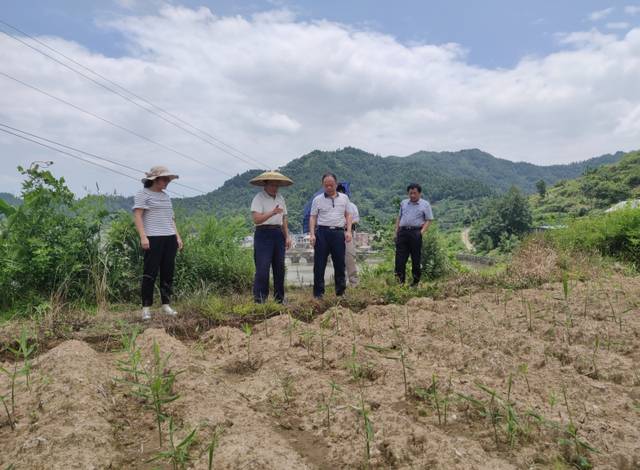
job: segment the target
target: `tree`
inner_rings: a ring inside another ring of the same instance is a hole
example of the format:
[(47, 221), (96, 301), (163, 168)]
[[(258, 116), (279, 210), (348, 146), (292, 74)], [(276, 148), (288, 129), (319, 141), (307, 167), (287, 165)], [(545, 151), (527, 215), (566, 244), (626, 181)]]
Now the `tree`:
[(546, 185), (545, 181), (541, 179), (542, 180), (537, 181), (536, 184), (536, 188), (541, 198), (544, 198), (546, 195)]

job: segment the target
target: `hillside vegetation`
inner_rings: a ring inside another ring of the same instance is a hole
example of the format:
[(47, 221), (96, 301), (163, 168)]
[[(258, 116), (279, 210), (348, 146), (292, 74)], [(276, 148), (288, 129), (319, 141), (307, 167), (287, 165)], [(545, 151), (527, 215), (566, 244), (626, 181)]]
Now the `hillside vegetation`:
[(617, 202), (640, 197), (640, 150), (625, 155), (618, 163), (587, 169), (583, 175), (575, 179), (560, 181), (548, 190), (544, 196), (538, 194), (531, 197), (534, 220), (539, 223), (554, 223), (570, 217), (578, 217), (593, 213), (601, 212)]

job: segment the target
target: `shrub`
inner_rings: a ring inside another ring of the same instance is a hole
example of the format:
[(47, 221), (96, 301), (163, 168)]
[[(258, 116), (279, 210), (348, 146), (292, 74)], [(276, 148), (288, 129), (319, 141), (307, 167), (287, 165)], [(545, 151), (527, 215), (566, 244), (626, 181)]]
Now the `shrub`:
[(640, 209), (623, 209), (602, 215), (596, 215), (575, 220), (569, 224), (567, 228), (554, 231), (549, 235), (559, 247), (574, 250), (581, 250), (596, 251), (603, 255), (634, 264), (637, 269), (640, 265)]
[(85, 207), (74, 200), (73, 194), (67, 187), (63, 178), (57, 179), (48, 171), (18, 168), (26, 178), (23, 184), (22, 198), (25, 202), (7, 217), (0, 242), (0, 308), (12, 308), (41, 302), (56, 292), (62, 299), (77, 300), (95, 296), (95, 284), (90, 271), (99, 254), (99, 236), (102, 220), (106, 214), (100, 207)]

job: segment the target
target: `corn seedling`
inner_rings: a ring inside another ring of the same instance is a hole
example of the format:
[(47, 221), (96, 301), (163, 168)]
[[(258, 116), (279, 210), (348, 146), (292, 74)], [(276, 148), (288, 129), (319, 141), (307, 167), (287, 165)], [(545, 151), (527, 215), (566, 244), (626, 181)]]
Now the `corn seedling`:
[(432, 383), (431, 390), (433, 402), (436, 408), (438, 419), (439, 425), (443, 424), (442, 423), (442, 420), (440, 407), (439, 398), (437, 392), (437, 384), (436, 375), (432, 373)]
[(374, 432), (372, 422), (369, 415), (370, 411), (366, 408), (364, 398), (364, 392), (361, 386), (359, 405), (357, 406), (351, 406), (362, 418), (362, 430), (365, 442), (365, 458), (366, 456), (365, 464), (366, 468), (369, 468), (369, 463), (371, 456), (371, 448), (374, 438)]
[(292, 398), (295, 393), (294, 382), (293, 376), (289, 374), (285, 374), (283, 377), (279, 378), (279, 382), (283, 395), (284, 402), (289, 406)]
[(528, 364), (524, 363), (518, 366), (518, 371), (525, 379), (526, 385), (527, 383), (527, 389), (529, 393), (530, 391), (530, 387), (528, 379)]
[(321, 345), (321, 368), (324, 369), (325, 365), (325, 353), (326, 331), (329, 327), (329, 318), (327, 317), (320, 322), (320, 326), (319, 333)]
[(19, 347), (16, 349), (10, 347), (6, 348), (13, 354), (16, 361), (21, 360), (24, 362), (20, 372), (21, 375), (25, 375), (26, 379), (26, 386), (30, 391), (31, 357), (35, 351), (36, 347), (34, 344), (29, 345), (29, 339), (26, 330), (22, 328), (20, 336), (17, 342)]
[(169, 420), (169, 442), (170, 446), (169, 450), (160, 452), (147, 462), (152, 462), (160, 460), (167, 460), (172, 466), (173, 470), (182, 470), (186, 469), (188, 464), (191, 459), (189, 454), (190, 448), (195, 441), (197, 428), (195, 428), (181, 441), (176, 445), (174, 441), (175, 428), (172, 416)]
[(600, 452), (578, 436), (578, 429), (574, 422), (572, 414), (569, 405), (565, 386), (563, 384), (562, 391), (565, 405), (569, 419), (569, 423), (565, 428), (565, 433), (568, 439), (562, 439), (559, 443), (566, 445), (571, 445), (574, 447), (576, 455), (573, 462), (579, 469), (588, 469), (592, 467), (586, 455), (584, 455), (584, 451), (587, 450), (596, 453)]
[(243, 323), (241, 327), (243, 332), (244, 332), (246, 338), (247, 358), (247, 363), (251, 365), (251, 338), (253, 331), (251, 325), (247, 323)]
[(596, 360), (597, 353), (600, 345), (599, 337), (596, 333), (596, 335), (592, 357), (591, 363), (592, 362), (594, 378), (598, 378), (598, 370)]
[(332, 380), (329, 381), (330, 391), (327, 398), (323, 392), (322, 397), (323, 402), (320, 406), (320, 411), (326, 412), (326, 423), (327, 429), (330, 433), (332, 409), (335, 399), (336, 394), (342, 392), (341, 387)]
[(14, 363), (12, 371), (9, 370), (2, 367), (0, 367), (0, 372), (4, 373), (9, 379), (11, 393), (10, 391), (11, 409), (11, 416), (15, 416), (15, 405), (16, 387), (16, 383), (18, 378), (22, 371), (18, 369), (18, 365), (16, 360)]
[(299, 320), (295, 319), (290, 313), (289, 316), (289, 321), (288, 325), (286, 329), (289, 339), (289, 347), (293, 347), (293, 334), (297, 329), (299, 322)]
[[(400, 352), (399, 356), (395, 356), (383, 355), (384, 358), (393, 360), (401, 362), (405, 397), (409, 397), (409, 391), (407, 375), (407, 369), (411, 369), (406, 362), (406, 355), (404, 347), (401, 343), (400, 346)], [(390, 353), (393, 349), (372, 345), (367, 345), (366, 348), (370, 349), (382, 354), (386, 354)]]
[(12, 413), (9, 410), (6, 401), (6, 397), (1, 395), (0, 396), (0, 401), (2, 402), (9, 424), (11, 429), (15, 431), (15, 424)]
[(136, 344), (138, 334), (138, 330), (134, 328), (131, 333), (122, 335), (121, 339), (122, 349), (126, 354), (126, 360), (117, 360), (117, 366), (119, 370), (129, 375), (128, 379), (137, 384), (139, 383), (139, 378), (141, 359), (141, 351)]
[(207, 452), (208, 460), (208, 470), (213, 470), (213, 459), (215, 451), (219, 445), (219, 441), (221, 437), (224, 432), (224, 428), (217, 425), (213, 433), (210, 441), (206, 448)]
[(315, 337), (316, 333), (309, 325), (301, 334), (301, 339), (309, 356), (311, 355), (311, 349), (313, 338)]
[(168, 418), (165, 412), (165, 406), (179, 398), (179, 396), (173, 392), (173, 388), (177, 373), (173, 373), (167, 366), (170, 355), (161, 356), (159, 345), (154, 339), (153, 346), (153, 360), (151, 365), (147, 369), (139, 371), (140, 382), (133, 384), (135, 394), (146, 401), (148, 407), (152, 409), (155, 413), (160, 445), (161, 447), (163, 442), (162, 435), (162, 422)]

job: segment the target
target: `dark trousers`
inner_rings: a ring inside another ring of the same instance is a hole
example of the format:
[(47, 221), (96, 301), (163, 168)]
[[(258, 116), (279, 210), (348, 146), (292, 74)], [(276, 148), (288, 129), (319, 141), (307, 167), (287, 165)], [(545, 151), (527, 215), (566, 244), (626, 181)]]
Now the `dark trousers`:
[(316, 230), (316, 241), (314, 249), (314, 285), (313, 289), (314, 297), (320, 297), (324, 295), (325, 289), (325, 284), (324, 279), (328, 257), (330, 254), (333, 262), (336, 295), (340, 296), (343, 295), (346, 287), (345, 262), (345, 234), (343, 230), (333, 230), (320, 227)]
[(175, 259), (178, 247), (177, 238), (174, 234), (170, 236), (149, 236), (150, 249), (144, 252), (144, 262), (141, 293), (142, 293), (142, 303), (143, 307), (148, 307), (153, 305), (154, 286), (159, 271), (160, 275), (160, 291), (162, 304), (166, 304), (170, 303), (175, 265)]
[(419, 229), (413, 230), (399, 230), (396, 241), (395, 270), (396, 277), (400, 283), (405, 283), (405, 274), (407, 259), (411, 256), (412, 266), (412, 274), (413, 280), (412, 284), (415, 285), (420, 281), (421, 275), (421, 260), (422, 236)]
[(258, 228), (255, 233), (254, 240), (254, 259), (256, 272), (255, 273), (253, 292), (255, 302), (262, 303), (266, 301), (269, 295), (269, 272), (271, 267), (273, 271), (274, 287), (274, 297), (277, 302), (282, 302), (284, 298), (285, 264), (285, 238), (281, 228), (277, 227), (271, 227), (262, 229)]

